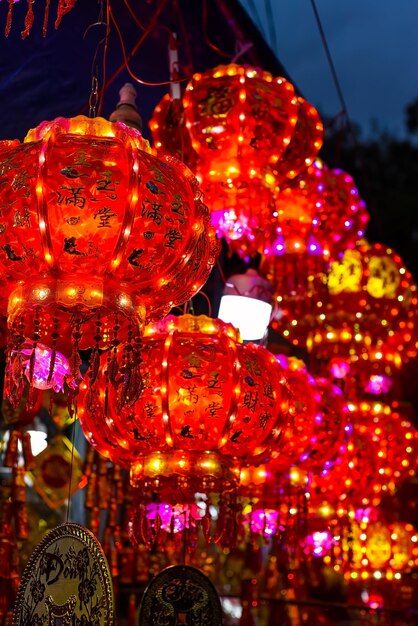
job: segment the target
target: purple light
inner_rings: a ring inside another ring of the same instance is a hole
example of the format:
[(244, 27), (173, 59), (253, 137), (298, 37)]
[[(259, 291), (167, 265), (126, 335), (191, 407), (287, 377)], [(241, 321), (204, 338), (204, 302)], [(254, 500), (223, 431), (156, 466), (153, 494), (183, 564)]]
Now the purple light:
[(146, 517), (151, 521), (155, 521), (158, 513), (161, 520), (161, 528), (167, 532), (172, 532), (177, 533), (182, 532), (185, 528), (189, 528), (196, 525), (196, 522), (204, 516), (205, 512), (202, 508), (199, 508), (196, 504), (188, 505), (172, 505), (165, 503), (152, 503), (146, 506)]
[(346, 377), (350, 370), (350, 365), (346, 361), (341, 358), (336, 358), (331, 359), (330, 367), (330, 371), (333, 377), (337, 379), (342, 379)]
[(244, 516), (244, 522), (250, 526), (251, 531), (257, 534), (267, 536), (272, 536), (277, 532), (278, 526), (278, 512), (270, 509), (257, 509)]
[(306, 537), (306, 544), (310, 552), (315, 556), (321, 557), (331, 550), (332, 544), (332, 537), (329, 531), (316, 531)]
[(381, 375), (371, 375), (365, 387), (365, 392), (375, 395), (378, 395), (386, 393), (389, 391), (392, 385), (392, 380), (389, 376)]
[(27, 357), (22, 359), (22, 364), (24, 368), (24, 372), (29, 382), (36, 388), (41, 390), (52, 389), (56, 392), (64, 391), (65, 382), (70, 388), (75, 389), (77, 385), (72, 375), (68, 359), (59, 352), (55, 350), (55, 359), (53, 365), (52, 375), (50, 377), (51, 360), (53, 352), (49, 347), (39, 343), (36, 345), (31, 377), (31, 360), (34, 350), (34, 346), (33, 342), (28, 340), (24, 344), (21, 350), (21, 354)]
[(276, 239), (273, 245), (274, 250), (276, 255), (280, 255), (285, 253), (285, 243), (283, 235), (279, 235)]

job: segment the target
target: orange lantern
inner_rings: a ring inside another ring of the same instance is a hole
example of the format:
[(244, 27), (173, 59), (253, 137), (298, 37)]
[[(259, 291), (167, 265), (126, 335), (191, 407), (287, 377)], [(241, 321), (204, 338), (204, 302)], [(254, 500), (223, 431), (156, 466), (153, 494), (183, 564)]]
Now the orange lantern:
[[(158, 526), (159, 512), (155, 519), (147, 517), (147, 504), (167, 503), (170, 507), (192, 505), (195, 493), (221, 493), (220, 527), (226, 526), (227, 509), (232, 515), (235, 509), (234, 494), (237, 484), (236, 467), (255, 458), (267, 458), (270, 448), (278, 438), (286, 419), (287, 393), (281, 367), (267, 350), (254, 344), (240, 344), (234, 327), (207, 317), (186, 315), (178, 318), (170, 316), (158, 324), (147, 327), (143, 341), (141, 370), (145, 388), (134, 406), (120, 409), (113, 401), (114, 391), (110, 384), (99, 389), (88, 389), (86, 384), (81, 385), (80, 419), (85, 434), (92, 445), (113, 461), (131, 467), (131, 479), (134, 485), (140, 487), (141, 499), (135, 514), (133, 534), (137, 537), (151, 537)], [(107, 357), (101, 359), (108, 374)]]
[(141, 328), (146, 321), (159, 319), (174, 305), (189, 299), (204, 283), (214, 262), (218, 247), (196, 180), (185, 166), (169, 156), (158, 159), (152, 155), (148, 144), (136, 130), (98, 118), (77, 117), (69, 120), (61, 118), (30, 131), (23, 143), (16, 146), (0, 145), (1, 201), (4, 208), (0, 232), (0, 264), (6, 284), (10, 338), (6, 385), (7, 395), (18, 400), (22, 392), (23, 372), (34, 387), (61, 389), (65, 380), (73, 388), (79, 378), (80, 349), (93, 348), (92, 383), (97, 375), (99, 349), (110, 348), (115, 352), (124, 351), (123, 370), (110, 377), (116, 385), (116, 376), (131, 380), (122, 393), (128, 403), (134, 401), (140, 391), (138, 361)]

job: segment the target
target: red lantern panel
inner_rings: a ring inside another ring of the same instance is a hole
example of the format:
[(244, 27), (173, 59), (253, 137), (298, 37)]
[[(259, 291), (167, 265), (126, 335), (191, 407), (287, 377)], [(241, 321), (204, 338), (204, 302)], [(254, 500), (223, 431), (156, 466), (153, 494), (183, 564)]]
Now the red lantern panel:
[(298, 103), (297, 120), (291, 140), (285, 152), (273, 168), (272, 173), (275, 177), (276, 183), (280, 186), (285, 179), (293, 179), (309, 167), (318, 153), (322, 145), (323, 137), (323, 125), (316, 109), (308, 102), (299, 96), (297, 99)]
[(183, 162), (194, 171), (198, 160), (197, 154), (194, 150), (191, 143), (191, 138), (185, 124), (183, 104), (181, 100), (172, 99), (171, 94), (166, 94), (154, 110), (153, 115), (149, 123), (154, 145), (158, 156), (167, 155), (173, 156)]

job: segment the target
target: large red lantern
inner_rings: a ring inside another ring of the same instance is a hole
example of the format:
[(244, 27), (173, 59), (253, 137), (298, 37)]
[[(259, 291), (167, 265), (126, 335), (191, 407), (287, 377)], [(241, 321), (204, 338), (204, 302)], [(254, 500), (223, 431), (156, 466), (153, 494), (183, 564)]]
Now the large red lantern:
[[(89, 441), (103, 454), (120, 465), (131, 466), (132, 483), (140, 488), (141, 501), (136, 513), (134, 535), (151, 537), (156, 527), (146, 508), (149, 504), (169, 504), (169, 511), (175, 506), (187, 507), (194, 503), (194, 493), (220, 493), (222, 503), (219, 524), (224, 525), (227, 507), (231, 515), (235, 511), (234, 492), (237, 484), (236, 467), (255, 459), (268, 457), (269, 449), (279, 437), (287, 415), (287, 393), (281, 368), (273, 356), (261, 346), (239, 343), (235, 329), (229, 325), (207, 317), (186, 315), (178, 318), (171, 317), (147, 328), (143, 341), (141, 370), (145, 388), (134, 406), (119, 409), (114, 401), (115, 392), (110, 385), (92, 391), (82, 384), (79, 414), (83, 429)], [(103, 357), (104, 368), (108, 373), (107, 357)]]
[(130, 371), (130, 389), (123, 392), (127, 401), (133, 401), (139, 392), (138, 373), (139, 334), (144, 322), (161, 318), (174, 305), (189, 299), (204, 283), (214, 262), (217, 250), (214, 230), (208, 224), (209, 217), (196, 181), (187, 167), (169, 156), (159, 159), (152, 155), (148, 144), (137, 131), (119, 123), (113, 124), (102, 119), (60, 118), (30, 131), (22, 145), (0, 145), (1, 200), (3, 215), (0, 231), (0, 264), (6, 284), (10, 338), (6, 388), (10, 397), (18, 399), (22, 392), (24, 372), (33, 386), (61, 389), (65, 380), (73, 387), (79, 376), (79, 349), (92, 348), (95, 355), (92, 382), (97, 375), (98, 350), (111, 347), (114, 353), (124, 350), (123, 372), (113, 372), (112, 381)]

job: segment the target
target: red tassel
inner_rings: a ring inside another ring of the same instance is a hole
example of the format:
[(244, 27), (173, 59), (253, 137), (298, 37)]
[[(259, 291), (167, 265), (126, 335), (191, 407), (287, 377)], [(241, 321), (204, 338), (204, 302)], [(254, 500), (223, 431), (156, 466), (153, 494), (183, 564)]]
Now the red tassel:
[(25, 29), (21, 33), (22, 39), (24, 39), (28, 36), (33, 25), (34, 19), (33, 6), (34, 0), (28, 0), (28, 8), (24, 23)]
[(12, 22), (12, 17), (14, 2), (14, 0), (9, 0), (9, 4), (7, 18), (5, 30), (5, 36), (8, 37), (10, 33)]

